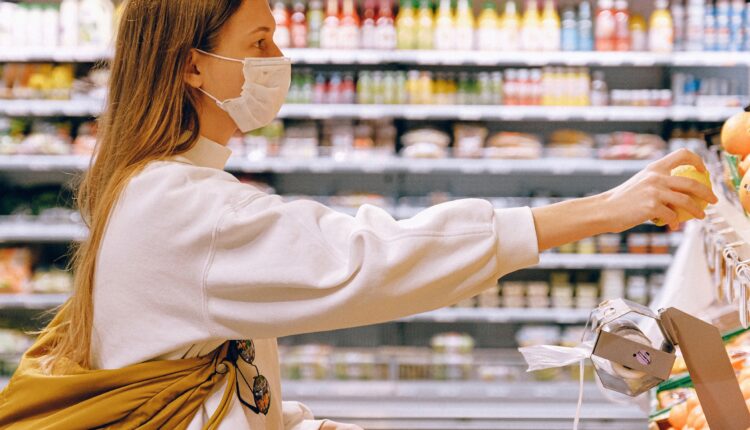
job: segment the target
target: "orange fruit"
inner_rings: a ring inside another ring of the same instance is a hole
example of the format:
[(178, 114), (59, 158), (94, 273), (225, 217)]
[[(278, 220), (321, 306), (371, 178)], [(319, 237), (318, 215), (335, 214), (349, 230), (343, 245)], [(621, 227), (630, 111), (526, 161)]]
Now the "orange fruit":
[(737, 155), (743, 158), (750, 154), (750, 113), (746, 112), (741, 112), (736, 114), (726, 121), (722, 128), (721, 137), (721, 141), (723, 149), (731, 154)]
[(682, 429), (685, 425), (687, 421), (688, 411), (687, 406), (687, 402), (683, 402), (672, 407), (669, 416), (668, 421), (670, 425), (677, 429)]
[(738, 191), (740, 201), (743, 207), (746, 212), (750, 212), (750, 174), (746, 174), (743, 178), (740, 186), (739, 193)]
[(686, 426), (692, 428), (701, 428), (705, 423), (705, 417), (703, 412), (702, 407), (698, 406), (691, 411), (688, 415), (686, 421)]

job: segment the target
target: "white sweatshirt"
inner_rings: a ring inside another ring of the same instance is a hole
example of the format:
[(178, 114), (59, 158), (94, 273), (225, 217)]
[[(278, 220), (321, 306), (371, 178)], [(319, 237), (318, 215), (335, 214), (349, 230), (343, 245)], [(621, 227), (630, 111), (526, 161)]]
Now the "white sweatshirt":
[[(94, 290), (93, 357), (95, 367), (111, 369), (155, 359), (175, 359), (204, 355), (229, 339), (255, 339), (257, 354), (255, 363), (271, 385), (272, 403), (268, 416), (256, 415), (236, 399), (220, 428), (230, 430), (313, 430), (321, 426), (303, 404), (282, 401), (276, 337), (379, 323), (451, 305), (493, 286), (501, 275), (538, 263), (537, 237), (530, 208), (495, 210), (489, 202), (473, 198), (434, 206), (408, 220), (396, 221), (383, 210), (365, 204), (353, 218), (312, 201), (285, 202), (242, 183), (223, 169), (232, 151), (203, 137), (192, 150), (170, 160), (151, 163), (128, 183), (112, 212), (98, 256)], [(221, 400), (225, 386), (217, 388), (194, 419), (189, 429), (201, 429)], [(243, 372), (249, 379), (256, 375), (255, 370), (238, 359)], [(248, 391), (242, 398), (253, 400)]]

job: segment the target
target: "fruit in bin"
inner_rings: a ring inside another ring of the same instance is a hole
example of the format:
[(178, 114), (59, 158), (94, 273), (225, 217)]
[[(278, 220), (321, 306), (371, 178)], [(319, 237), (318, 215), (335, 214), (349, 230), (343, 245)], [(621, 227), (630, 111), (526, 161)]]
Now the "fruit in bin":
[(747, 172), (750, 171), (750, 155), (747, 156), (743, 158), (741, 162), (737, 166), (740, 177), (744, 177)]
[(743, 158), (750, 154), (750, 112), (741, 112), (736, 114), (726, 121), (722, 128), (721, 135), (721, 140), (722, 146), (726, 152), (739, 156)]
[(739, 196), (740, 202), (742, 206), (746, 212), (750, 212), (750, 174), (746, 174), (743, 178), (738, 192)]
[[(692, 165), (681, 165), (671, 170), (671, 176), (685, 177), (697, 181), (712, 190), (712, 188), (709, 171), (702, 172), (698, 171), (696, 167)], [(690, 213), (682, 209), (678, 209), (677, 212), (679, 222), (684, 222), (694, 218)], [(704, 210), (708, 205), (708, 202), (702, 200), (697, 198), (693, 198), (696, 203)], [(662, 226), (666, 224), (660, 219), (655, 219), (654, 221), (657, 225)]]
[(688, 428), (699, 429), (703, 428), (706, 424), (706, 419), (701, 406), (697, 406), (688, 414), (686, 422), (686, 427)]
[(668, 420), (669, 424), (675, 428), (682, 429), (686, 425), (688, 413), (687, 402), (683, 402), (674, 406), (673, 406), (670, 412)]

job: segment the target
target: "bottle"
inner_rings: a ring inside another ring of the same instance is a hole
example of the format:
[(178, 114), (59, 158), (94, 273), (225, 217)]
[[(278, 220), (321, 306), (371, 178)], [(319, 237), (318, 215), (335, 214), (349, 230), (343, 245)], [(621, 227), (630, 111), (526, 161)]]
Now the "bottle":
[(424, 50), (428, 50), (433, 49), (434, 31), (434, 20), (433, 11), (431, 7), (430, 0), (420, 0), (420, 4), (417, 19), (417, 49)]
[(541, 49), (541, 20), (538, 9), (538, 5), (536, 0), (527, 0), (525, 9), (521, 25), (521, 49), (529, 51), (537, 51)]
[(750, 3), (746, 3), (745, 5), (743, 17), (744, 17), (744, 34), (743, 51), (750, 51)]
[(668, 0), (656, 0), (655, 5), (655, 9), (651, 16), (650, 24), (649, 47), (652, 52), (672, 52), (674, 47), (674, 28), (671, 14), (667, 8), (668, 4)]
[(109, 0), (81, 0), (79, 4), (79, 16), (78, 20), (79, 28), (79, 34), (78, 38), (79, 44), (91, 47), (100, 48), (109, 46), (114, 33), (113, 23), (114, 19), (114, 4)]
[(305, 10), (305, 3), (301, 0), (296, 0), (293, 8), (293, 12), (290, 18), (290, 28), (291, 46), (294, 48), (303, 48), (307, 47), (307, 39), (308, 39)]
[(686, 42), (686, 11), (684, 3), (684, 0), (672, 0), (671, 11), (674, 28), (674, 51), (684, 51)]
[(599, 0), (595, 23), (595, 46), (597, 51), (613, 51), (615, 47), (615, 37), (616, 25), (613, 6), (613, 0)]
[(355, 3), (355, 0), (343, 0), (343, 9), (339, 24), (339, 47), (346, 49), (355, 49), (359, 48), (360, 36), (359, 26), (361, 25)]
[(561, 44), (561, 26), (560, 17), (557, 12), (555, 5), (554, 0), (545, 0), (543, 12), (541, 18), (541, 49), (544, 51), (559, 51)]
[(704, 32), (703, 47), (705, 51), (715, 51), (717, 48), (717, 33), (716, 10), (711, 0), (706, 0), (704, 11)]
[(46, 47), (55, 47), (59, 46), (59, 40), (60, 36), (59, 31), (60, 27), (59, 6), (54, 4), (44, 4), (42, 7), (42, 25), (41, 29), (42, 33), (42, 45)]
[(412, 50), (416, 48), (416, 23), (412, 0), (401, 0), (401, 6), (396, 20), (397, 40), (398, 49)]
[(375, 12), (376, 0), (365, 0), (360, 32), (361, 37), (360, 46), (364, 49), (375, 49), (377, 45), (376, 24), (377, 17)]
[(615, 51), (630, 51), (631, 49), (630, 18), (627, 0), (617, 0), (615, 4)]
[[(499, 33), (500, 23), (500, 19), (496, 9), (494, 0), (485, 0), (482, 11), (479, 16), (478, 23), (477, 42), (479, 50), (489, 51), (500, 50), (500, 37)], [(487, 80), (489, 83), (489, 78)]]
[(322, 73), (318, 73), (315, 79), (313, 90), (313, 95), (312, 100), (314, 104), (322, 104), (327, 102), (327, 82), (325, 77)]
[(475, 22), (474, 15), (468, 0), (458, 0), (455, 21), (455, 31), (456, 33), (454, 49), (465, 50), (470, 50), (474, 49), (474, 44)]
[(704, 36), (704, 0), (688, 0), (687, 11), (687, 17), (685, 29), (685, 51), (699, 51), (703, 50)]
[(595, 47), (594, 40), (594, 28), (592, 14), (592, 8), (589, 0), (585, 0), (580, 3), (578, 13), (578, 46), (580, 51), (593, 51)]
[(642, 52), (643, 51), (647, 51), (648, 47), (648, 35), (646, 22), (643, 16), (635, 13), (630, 20), (630, 33), (631, 39), (630, 43), (632, 51)]
[(320, 34), (320, 46), (324, 49), (334, 49), (339, 47), (339, 42), (341, 39), (339, 31), (340, 22), (339, 13), (339, 4), (338, 0), (327, 0), (326, 15), (323, 21)]
[(323, 5), (322, 0), (312, 0), (309, 5), (309, 8), (307, 14), (307, 22), (308, 26), (307, 31), (307, 46), (310, 48), (321, 48), (321, 37), (324, 18), (324, 14), (322, 9)]
[(716, 0), (716, 51), (728, 51), (730, 43), (730, 16), (731, 10), (729, 0)]
[(745, 2), (742, 0), (733, 0), (731, 4), (730, 21), (730, 39), (729, 50), (734, 52), (741, 51), (743, 47), (745, 35), (744, 32), (744, 18)]
[(508, 51), (517, 51), (521, 49), (521, 41), (520, 37), (521, 21), (515, 0), (506, 0), (504, 11), (500, 23), (500, 32), (499, 30), (500, 46), (501, 50)]
[(448, 50), (455, 49), (456, 28), (451, 6), (450, 0), (440, 0), (435, 20), (435, 29), (433, 45), (435, 49), (442, 50)]
[(591, 106), (600, 107), (609, 105), (609, 92), (604, 73), (601, 71), (595, 71), (593, 75), (593, 79), (591, 83), (590, 102)]
[(381, 0), (380, 3), (378, 17), (376, 21), (376, 48), (384, 50), (392, 50), (397, 48), (397, 32), (394, 22), (392, 6), (392, 0)]
[(562, 17), (561, 44), (561, 49), (564, 51), (578, 51), (578, 23), (576, 17), (576, 11), (570, 3), (563, 8)]
[(41, 29), (43, 25), (42, 18), (43, 20), (43, 12), (41, 4), (30, 3), (25, 5), (27, 8), (26, 42), (29, 47), (39, 48), (43, 46)]
[(276, 24), (276, 29), (273, 36), (274, 43), (281, 49), (288, 48), (291, 46), (290, 20), (286, 6), (283, 0), (275, 0), (273, 4), (272, 14)]

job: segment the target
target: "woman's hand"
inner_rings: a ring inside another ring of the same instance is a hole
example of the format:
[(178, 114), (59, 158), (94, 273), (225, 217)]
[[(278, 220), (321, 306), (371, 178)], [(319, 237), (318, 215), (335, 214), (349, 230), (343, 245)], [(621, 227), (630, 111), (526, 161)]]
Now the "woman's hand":
[(321, 430), (364, 430), (363, 428), (356, 425), (339, 423), (327, 420), (326, 419), (320, 429)]
[(696, 218), (701, 219), (705, 217), (703, 209), (695, 202), (694, 198), (711, 203), (716, 203), (717, 199), (710, 189), (692, 179), (681, 177), (672, 177), (670, 173), (672, 169), (680, 165), (692, 165), (702, 172), (706, 170), (701, 158), (692, 152), (683, 149), (675, 152), (653, 163), (623, 184), (604, 194), (605, 210), (611, 215), (612, 225), (609, 229), (614, 232), (624, 231), (649, 220), (659, 219), (674, 229), (679, 227), (677, 209), (683, 209)]
[(679, 225), (677, 209), (683, 209), (701, 220), (705, 215), (701, 208), (692, 198), (696, 198), (711, 203), (717, 203), (717, 197), (705, 186), (691, 179), (671, 176), (671, 171), (674, 167), (687, 164), (693, 165), (700, 171), (705, 171), (705, 167), (699, 156), (687, 150), (679, 150), (655, 162), (623, 184), (605, 193), (591, 197), (573, 200), (533, 209), (539, 252), (603, 233), (621, 232), (653, 219), (659, 219), (675, 230)]

